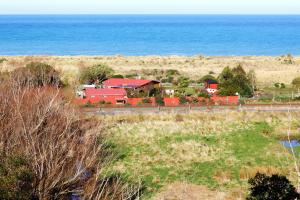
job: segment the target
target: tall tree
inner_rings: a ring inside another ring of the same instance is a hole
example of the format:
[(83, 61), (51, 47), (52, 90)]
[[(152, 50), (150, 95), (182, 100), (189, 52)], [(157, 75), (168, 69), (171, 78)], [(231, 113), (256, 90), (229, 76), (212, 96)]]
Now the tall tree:
[(85, 68), (84, 67), (81, 71), (80, 78), (80, 82), (84, 84), (100, 84), (105, 80), (109, 78), (114, 74), (114, 70), (105, 64), (100, 64)]

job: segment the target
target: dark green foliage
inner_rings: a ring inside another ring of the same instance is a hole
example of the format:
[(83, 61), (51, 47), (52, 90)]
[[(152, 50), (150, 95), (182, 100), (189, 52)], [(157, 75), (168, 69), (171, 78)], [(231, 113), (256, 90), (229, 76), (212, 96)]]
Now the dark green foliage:
[(51, 86), (55, 86), (57, 87), (62, 85), (59, 74), (52, 66), (44, 63), (33, 62), (28, 64), (27, 64), (25, 68), (18, 68), (12, 72), (12, 75), (15, 81), (16, 81), (24, 86), (26, 85), (29, 86), (36, 87)]
[(157, 105), (162, 106), (164, 106), (165, 105), (164, 100), (161, 96), (157, 96), (155, 99)]
[(189, 101), (185, 98), (187, 97), (181, 96), (179, 99), (179, 103), (182, 105), (189, 103)]
[(161, 80), (162, 83), (172, 83), (174, 81), (174, 77), (172, 76), (168, 76), (168, 77)]
[(177, 70), (172, 69), (168, 69), (166, 72), (166, 75), (167, 77), (172, 76), (176, 76), (180, 75), (179, 71)]
[(83, 106), (86, 107), (93, 107), (92, 103), (90, 101), (86, 101), (88, 102)]
[(198, 97), (208, 98), (211, 96), (206, 92), (200, 92), (198, 95)]
[(196, 82), (200, 83), (203, 83), (210, 80), (217, 81), (217, 78), (216, 78), (210, 74), (208, 75), (206, 75), (201, 78)]
[(138, 76), (138, 74), (134, 73), (133, 74), (129, 74), (125, 75), (125, 78), (134, 78)]
[(149, 95), (150, 97), (154, 97), (159, 96), (163, 93), (162, 92), (160, 88), (154, 88), (150, 90)]
[(116, 74), (116, 75), (111, 76), (111, 78), (124, 78), (124, 76), (120, 74)]
[(107, 64), (100, 64), (96, 65), (82, 69), (80, 76), (80, 82), (86, 84), (92, 84), (97, 83), (95, 84), (100, 84), (105, 80), (109, 78), (114, 74), (114, 70), (106, 65)]
[(1, 64), (6, 61), (8, 60), (5, 58), (0, 58), (0, 64)]
[(282, 55), (279, 60), (282, 60), (280, 61), (284, 64), (289, 64), (287, 65), (291, 64), (295, 64), (295, 62), (293, 56), (290, 54), (286, 54), (288, 55)]
[(285, 84), (283, 83), (278, 83), (278, 82), (274, 84), (274, 87), (279, 89), (283, 89), (286, 88)]
[(191, 80), (187, 77), (182, 76), (178, 78), (178, 87), (181, 88), (187, 88), (189, 85), (190, 81)]
[(142, 103), (145, 104), (151, 104), (152, 103), (151, 99), (147, 98), (143, 98), (145, 99), (142, 99)]
[[(218, 77), (219, 81), (219, 95), (224, 96), (229, 96), (234, 95), (237, 93), (243, 97), (249, 97), (253, 96), (253, 90), (254, 86), (250, 79), (240, 64), (238, 66), (232, 69), (228, 67), (225, 67), (222, 72)], [(250, 75), (253, 76), (253, 75), (254, 74)], [(254, 79), (254, 77), (251, 78)]]
[(264, 174), (257, 173), (255, 177), (250, 179), (248, 181), (251, 186), (249, 195), (246, 200), (292, 200), (299, 199), (300, 197), (295, 188), (285, 176), (281, 176), (277, 175), (268, 176)]
[(24, 157), (20, 156), (4, 156), (3, 153), (0, 157), (0, 199), (7, 200), (21, 200), (34, 199), (32, 195), (33, 193), (33, 188), (34, 176), (31, 170), (29, 170), (30, 166), (28, 161)]
[(198, 98), (193, 97), (191, 101), (192, 104), (198, 104), (199, 102)]
[(280, 82), (279, 84), (278, 82), (274, 84), (275, 89), (276, 88), (280, 88)]

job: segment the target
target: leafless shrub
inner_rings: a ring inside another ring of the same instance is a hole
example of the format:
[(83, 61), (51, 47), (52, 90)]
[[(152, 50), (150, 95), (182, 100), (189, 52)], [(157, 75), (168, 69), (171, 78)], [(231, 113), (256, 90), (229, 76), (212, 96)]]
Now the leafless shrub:
[(76, 194), (85, 199), (129, 199), (135, 195), (137, 190), (129, 187), (116, 177), (113, 179), (107, 179), (103, 178), (102, 171), (112, 157), (103, 146), (104, 140), (101, 134), (101, 124), (95, 120), (81, 120), (75, 110), (68, 105), (58, 89), (47, 87), (34, 88), (20, 84), (19, 79), (0, 80), (0, 81), (0, 152), (3, 156), (17, 154), (21, 154), (30, 160), (30, 167), (34, 174), (33, 195), (40, 199), (68, 199), (72, 194)]

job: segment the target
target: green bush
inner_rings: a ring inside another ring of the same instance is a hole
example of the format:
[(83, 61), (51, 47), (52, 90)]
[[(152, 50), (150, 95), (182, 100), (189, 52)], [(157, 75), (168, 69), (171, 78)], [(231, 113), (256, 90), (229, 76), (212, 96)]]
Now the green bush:
[(180, 77), (179, 77), (177, 81), (178, 81), (178, 87), (181, 88), (187, 88), (188, 87), (190, 83), (190, 79), (187, 77), (182, 76)]
[(160, 96), (159, 96), (155, 98), (156, 104), (160, 106), (164, 106), (165, 104), (164, 99)]
[(150, 98), (144, 98), (143, 100), (142, 98), (142, 103), (145, 104), (151, 104), (152, 102)]
[(274, 199), (290, 200), (299, 199), (300, 197), (299, 193), (296, 190), (296, 189), (291, 183), (285, 176), (276, 175), (268, 176), (264, 174), (258, 173), (257, 173), (255, 177), (250, 179), (249, 179), (248, 183), (250, 184), (250, 193), (247, 198), (247, 200), (276, 200)]
[(206, 92), (200, 92), (198, 95), (198, 97), (208, 98), (211, 96)]
[(300, 77), (297, 77), (293, 79), (292, 84), (294, 87), (299, 88), (300, 88)]
[(80, 73), (80, 82), (84, 84), (100, 84), (105, 80), (109, 78), (114, 74), (114, 70), (106, 65), (107, 64), (97, 64), (99, 65), (90, 66), (92, 67), (83, 68)]
[(190, 103), (189, 102), (186, 97), (182, 96), (179, 98), (179, 103), (182, 105)]
[(0, 157), (1, 162), (0, 163), (0, 199), (7, 200), (13, 199), (20, 200), (34, 199), (33, 194), (34, 175), (30, 168), (29, 161), (22, 156), (17, 156), (5, 155), (1, 154)]
[(172, 76), (176, 76), (180, 75), (179, 71), (177, 70), (172, 69), (168, 69), (167, 71), (166, 69), (166, 73), (167, 77)]
[(124, 78), (124, 76), (120, 74), (116, 74), (112, 76), (110, 77), (112, 78)]
[(83, 106), (86, 107), (93, 107), (93, 105), (90, 101), (86, 101), (88, 102)]
[(0, 58), (0, 64), (1, 64), (6, 61), (8, 60), (5, 58)]

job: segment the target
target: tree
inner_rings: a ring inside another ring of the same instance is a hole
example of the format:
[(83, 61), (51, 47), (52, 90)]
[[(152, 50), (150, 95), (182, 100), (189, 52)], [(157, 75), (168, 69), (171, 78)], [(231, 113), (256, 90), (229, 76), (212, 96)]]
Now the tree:
[(297, 77), (293, 79), (292, 84), (294, 87), (299, 88), (300, 86), (300, 77)]
[(201, 83), (202, 83), (206, 81), (213, 80), (213, 81), (217, 81), (217, 77), (216, 79), (213, 75), (209, 74), (207, 75), (206, 75), (201, 78), (196, 82)]
[[(245, 97), (249, 97), (253, 96), (255, 88), (254, 83), (255, 77), (253, 73), (255, 72), (251, 72), (251, 74), (247, 74), (244, 70), (241, 65), (238, 65), (238, 66), (232, 69), (228, 67), (225, 67), (222, 72), (219, 76), (218, 78), (219, 82), (219, 95), (225, 96), (229, 96), (234, 95), (237, 93), (242, 96)], [(249, 76), (253, 77), (251, 78), (251, 80)]]
[(92, 67), (83, 68), (80, 75), (80, 82), (84, 84), (100, 84), (105, 80), (109, 78), (114, 74), (114, 70), (106, 65), (107, 64), (97, 64), (99, 65), (90, 66)]
[(300, 197), (295, 188), (285, 176), (274, 175), (270, 176), (264, 175), (266, 174), (257, 173), (255, 177), (250, 179), (249, 179), (248, 183), (251, 185), (250, 189), (250, 193), (246, 200), (292, 200), (299, 199)]
[(191, 80), (187, 77), (182, 76), (178, 78), (178, 87), (181, 88), (187, 88), (189, 85), (190, 81)]
[(110, 152), (104, 142), (100, 120), (81, 118), (79, 114), (65, 99), (58, 88), (46, 87), (32, 88), (27, 85), (23, 85), (15, 79), (0, 80), (0, 195), (0, 199), (8, 200), (12, 199), (34, 199), (27, 197), (37, 197), (35, 199), (69, 199), (70, 196), (75, 193), (82, 199), (128, 199), (132, 194), (129, 190), (124, 182), (120, 181), (117, 183), (108, 183), (103, 177), (101, 173), (103, 167), (107, 165), (112, 157)]
[(17, 81), (24, 86), (27, 85), (27, 86), (36, 87), (51, 86), (55, 86), (57, 87), (62, 85), (61, 83), (60, 76), (59, 72), (55, 70), (52, 66), (45, 63), (34, 62), (30, 62), (32, 63), (27, 64), (25, 68), (19, 68), (15, 69), (12, 73), (12, 77)]

